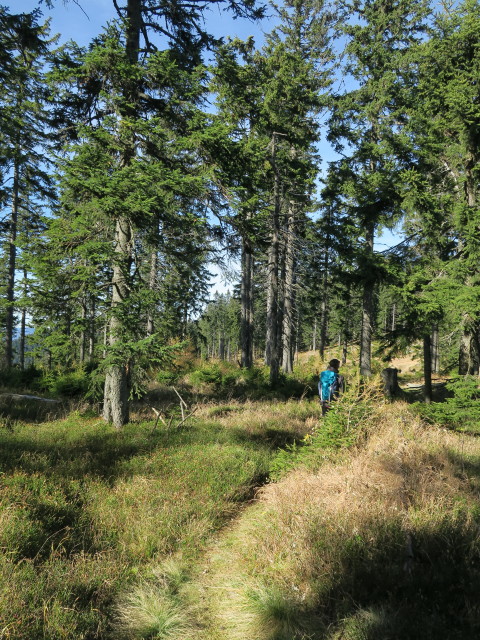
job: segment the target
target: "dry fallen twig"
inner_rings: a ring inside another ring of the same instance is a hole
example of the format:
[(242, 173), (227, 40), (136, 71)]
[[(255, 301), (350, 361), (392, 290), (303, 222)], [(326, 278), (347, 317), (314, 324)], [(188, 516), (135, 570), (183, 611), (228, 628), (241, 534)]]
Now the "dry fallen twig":
[(187, 403), (185, 402), (175, 387), (172, 387), (174, 391), (180, 400), (180, 408), (182, 416), (182, 424), (185, 420), (184, 411), (184, 408), (187, 409), (188, 409)]

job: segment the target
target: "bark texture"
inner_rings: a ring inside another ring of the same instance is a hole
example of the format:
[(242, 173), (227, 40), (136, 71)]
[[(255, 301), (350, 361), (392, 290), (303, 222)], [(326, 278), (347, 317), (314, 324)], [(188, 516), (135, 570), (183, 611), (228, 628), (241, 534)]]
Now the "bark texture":
[(242, 245), (241, 272), (241, 319), (240, 332), (241, 354), (241, 367), (250, 368), (253, 366), (253, 319), (254, 315), (253, 304), (253, 253), (251, 245), (247, 238), (242, 238)]
[(432, 360), (431, 339), (431, 336), (428, 334), (424, 336), (423, 341), (424, 363), (424, 399), (425, 403), (430, 404), (432, 401), (432, 368), (431, 364)]
[(16, 262), (17, 248), (16, 244), (18, 217), (19, 201), (19, 163), (16, 158), (14, 165), (11, 215), (9, 227), (10, 227), (10, 234), (8, 246), (8, 264), (7, 287), (6, 296), (7, 300), (6, 315), (6, 330), (5, 343), (4, 364), (7, 369), (13, 367), (13, 343), (14, 321), (15, 285)]
[(129, 408), (128, 403), (129, 395), (128, 372), (128, 364), (120, 354), (116, 356), (122, 337), (122, 321), (118, 313), (126, 302), (129, 294), (128, 279), (131, 263), (131, 230), (129, 220), (121, 217), (116, 224), (116, 233), (115, 252), (117, 257), (113, 268), (111, 304), (112, 308), (112, 314), (109, 325), (109, 333), (108, 342), (110, 356), (120, 361), (111, 364), (107, 370), (105, 384), (103, 417), (108, 422), (112, 422), (117, 429), (121, 427), (129, 421)]
[[(129, 364), (127, 356), (121, 353), (122, 336), (124, 327), (122, 315), (122, 310), (128, 302), (129, 294), (129, 278), (132, 259), (132, 234), (130, 221), (125, 215), (119, 215), (115, 223), (115, 241), (114, 246), (115, 256), (112, 280), (111, 315), (108, 330), (109, 357), (113, 360), (107, 369), (104, 396), (103, 416), (106, 421), (113, 423), (116, 428), (120, 428), (129, 421)], [(129, 63), (133, 65), (138, 62), (139, 56), (142, 0), (128, 0), (127, 7), (126, 34), (126, 53)], [(128, 84), (122, 88), (126, 104), (119, 112), (121, 129), (125, 118), (135, 118), (138, 99), (138, 86)], [(125, 140), (120, 159), (120, 166), (128, 166), (135, 158), (135, 138), (129, 127), (120, 138)]]
[[(362, 320), (360, 342), (360, 376), (371, 376), (371, 350), (374, 320), (375, 305), (374, 302), (374, 283), (372, 279), (367, 278), (364, 284), (362, 307)], [(373, 255), (374, 241), (374, 227), (372, 224), (366, 233), (366, 242), (368, 253)]]
[(279, 311), (279, 270), (280, 248), (280, 213), (281, 205), (280, 182), (280, 176), (278, 168), (276, 164), (276, 137), (274, 133), (272, 140), (272, 163), (274, 170), (274, 204), (271, 219), (271, 225), (270, 244), (268, 252), (267, 315), (265, 360), (268, 367), (270, 365), (270, 382), (273, 384), (278, 380), (280, 367), (278, 341), (279, 325), (278, 317)]
[(291, 373), (293, 370), (293, 362), (294, 304), (294, 256), (295, 234), (295, 215), (294, 204), (290, 203), (287, 219), (285, 245), (285, 276), (283, 301), (282, 354), (282, 369), (284, 373)]

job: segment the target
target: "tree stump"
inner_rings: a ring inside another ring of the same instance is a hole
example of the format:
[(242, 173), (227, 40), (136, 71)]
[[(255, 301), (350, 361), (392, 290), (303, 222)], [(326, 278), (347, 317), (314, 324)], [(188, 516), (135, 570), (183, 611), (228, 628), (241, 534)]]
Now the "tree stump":
[(390, 398), (397, 397), (402, 394), (402, 390), (398, 383), (398, 369), (391, 367), (382, 370), (382, 377), (384, 384), (384, 390), (386, 395)]

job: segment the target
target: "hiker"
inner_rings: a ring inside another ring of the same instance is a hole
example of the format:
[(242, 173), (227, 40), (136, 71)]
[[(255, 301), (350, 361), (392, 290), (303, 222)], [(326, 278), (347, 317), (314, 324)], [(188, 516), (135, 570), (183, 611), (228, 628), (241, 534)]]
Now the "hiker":
[(321, 405), (322, 407), (322, 415), (325, 415), (330, 408), (331, 401), (338, 397), (338, 396), (343, 389), (343, 377), (339, 373), (340, 361), (337, 359), (332, 359), (329, 364), (326, 370), (321, 373), (318, 386)]

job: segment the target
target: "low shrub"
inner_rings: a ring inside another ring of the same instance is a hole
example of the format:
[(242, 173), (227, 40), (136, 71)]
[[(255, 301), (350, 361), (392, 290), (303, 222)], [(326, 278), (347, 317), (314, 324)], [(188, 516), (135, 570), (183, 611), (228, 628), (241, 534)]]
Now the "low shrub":
[(17, 389), (28, 389), (35, 388), (35, 385), (42, 376), (42, 371), (32, 366), (31, 366), (23, 370), (19, 368), (15, 367), (8, 369), (0, 369), (0, 386)]
[(171, 371), (161, 370), (157, 372), (155, 377), (157, 382), (164, 385), (169, 386), (175, 384), (178, 379), (178, 374)]
[(77, 397), (85, 394), (89, 388), (90, 378), (91, 374), (87, 373), (86, 369), (81, 368), (73, 371), (65, 372), (57, 370), (44, 370), (41, 375), (36, 380), (34, 386), (35, 390), (57, 396), (72, 397)]
[(71, 397), (79, 396), (85, 394), (88, 389), (89, 383), (88, 375), (82, 370), (78, 370), (73, 372), (59, 375), (53, 382), (50, 387), (50, 390), (56, 395)]
[(350, 389), (333, 404), (331, 410), (324, 416), (319, 418), (310, 431), (301, 439), (279, 451), (272, 462), (271, 475), (272, 479), (279, 479), (287, 472), (295, 468), (302, 467), (313, 469), (318, 467), (329, 453), (336, 450), (349, 447), (357, 442), (364, 432), (364, 428), (368, 423), (373, 410), (373, 404), (365, 401), (365, 396), (377, 393), (377, 389), (374, 385), (372, 388), (363, 392), (363, 397), (359, 395), (358, 390), (354, 388)]
[(234, 392), (236, 387), (237, 392), (242, 393), (251, 385), (255, 384), (258, 374), (252, 372), (256, 370), (246, 370), (240, 368), (236, 365), (228, 362), (207, 362), (187, 375), (187, 380), (193, 387), (202, 388), (211, 387), (215, 393), (229, 391)]
[(453, 397), (447, 397), (444, 402), (437, 402), (429, 404), (417, 403), (414, 405), (419, 414), (428, 421), (452, 429), (474, 433), (480, 433), (480, 387), (478, 378), (467, 376), (453, 380), (445, 385), (447, 391)]
[(219, 364), (212, 363), (214, 364), (206, 364), (189, 374), (189, 382), (193, 385), (209, 384), (220, 385), (222, 381), (223, 374)]

